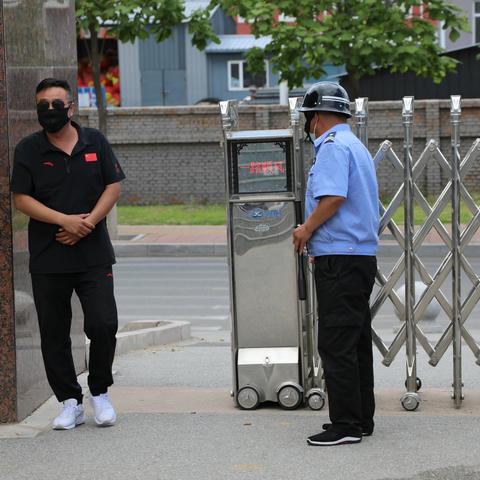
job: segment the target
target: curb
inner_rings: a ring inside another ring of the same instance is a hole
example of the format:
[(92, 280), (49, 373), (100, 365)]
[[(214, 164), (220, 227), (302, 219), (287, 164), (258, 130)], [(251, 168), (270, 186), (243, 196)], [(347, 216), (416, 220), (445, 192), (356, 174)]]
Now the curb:
[[(117, 335), (117, 343), (115, 355), (121, 355), (134, 351), (165, 344), (174, 343), (191, 338), (190, 323), (183, 321), (143, 321), (131, 322), (121, 331)], [(34, 438), (41, 433), (51, 428), (51, 421), (58, 413), (58, 403), (54, 396), (51, 396), (24, 420), (18, 423), (4, 424), (0, 425), (0, 439), (21, 438)], [(87, 380), (88, 372), (83, 372), (77, 377), (84, 393), (88, 391)], [(86, 358), (88, 363), (89, 348), (86, 348)], [(87, 340), (85, 345), (89, 346), (91, 341)], [(156, 325), (149, 329), (147, 325)]]
[[(58, 415), (59, 403), (53, 395), (22, 421), (18, 423), (0, 424), (0, 439), (14, 439), (34, 438), (44, 431), (51, 430), (51, 421)], [(78, 375), (77, 379), (82, 388), (84, 395), (88, 391), (87, 380), (88, 374), (85, 372)]]
[[(166, 344), (174, 343), (191, 338), (191, 327), (190, 322), (184, 321), (151, 322), (160, 325), (149, 328), (143, 328), (147, 322), (143, 320), (137, 323), (141, 324), (142, 328), (135, 330), (120, 332), (117, 335), (116, 355), (121, 355), (133, 351)], [(132, 322), (128, 324), (131, 328), (137, 322)]]
[[(142, 244), (114, 243), (115, 255), (120, 258), (135, 257), (227, 257), (227, 244)], [(446, 245), (442, 244), (428, 244), (421, 247), (418, 251), (419, 256), (441, 257), (445, 257), (450, 251)], [(398, 257), (402, 254), (402, 250), (399, 245), (380, 244), (377, 257)], [(480, 258), (480, 244), (468, 245), (462, 251), (467, 257)]]
[[(121, 331), (117, 332), (117, 342), (115, 352), (116, 356), (128, 353), (136, 350), (140, 350), (156, 346), (179, 342), (191, 338), (191, 327), (190, 322), (182, 321), (147, 321), (143, 320), (138, 322), (131, 322)], [(86, 360), (88, 365), (90, 340), (86, 339)], [(134, 327), (138, 324), (138, 328)], [(129, 330), (125, 331), (126, 327)]]
[(208, 257), (226, 257), (227, 253), (227, 244), (159, 244), (137, 243), (133, 244), (114, 242), (115, 255), (122, 258), (129, 257), (178, 257), (187, 256)]

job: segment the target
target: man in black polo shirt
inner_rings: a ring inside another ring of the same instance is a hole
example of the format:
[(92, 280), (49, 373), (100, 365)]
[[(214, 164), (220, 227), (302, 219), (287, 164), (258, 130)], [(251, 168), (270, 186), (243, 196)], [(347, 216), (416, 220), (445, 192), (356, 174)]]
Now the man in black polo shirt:
[(108, 398), (107, 388), (113, 384), (111, 369), (114, 356), (118, 321), (113, 289), (112, 265), (116, 262), (106, 223), (106, 217), (120, 196), (120, 182), (125, 176), (107, 140), (98, 130), (82, 127), (71, 120), (75, 110), (71, 89), (66, 81), (49, 78), (39, 83), (36, 90), (36, 100), (38, 119), (43, 130), (26, 137), (16, 146), (11, 186), (15, 207), (29, 217), (29, 239), (30, 267), (34, 299), (39, 321), (42, 353), (49, 383), (58, 401), (63, 402), (62, 412), (53, 422), (54, 429), (70, 429), (84, 422), (81, 388), (77, 381), (71, 350), (70, 330), (72, 317), (71, 302), (73, 291), (77, 292), (84, 314), (84, 330), (91, 342), (88, 381), (96, 423), (101, 426), (114, 425), (116, 414)]

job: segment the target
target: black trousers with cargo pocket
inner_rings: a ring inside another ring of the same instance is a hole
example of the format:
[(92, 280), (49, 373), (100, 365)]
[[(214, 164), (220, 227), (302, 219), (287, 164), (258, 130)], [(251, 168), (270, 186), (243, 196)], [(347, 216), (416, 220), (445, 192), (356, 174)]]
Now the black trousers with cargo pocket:
[(118, 318), (114, 294), (112, 266), (95, 267), (85, 272), (76, 273), (32, 274), (32, 283), (35, 306), (37, 310), (41, 341), (41, 348), (48, 381), (58, 401), (73, 398), (82, 403), (82, 389), (78, 382), (73, 359), (70, 334), (72, 315), (71, 302), (74, 290), (80, 301), (84, 316), (84, 331), (90, 342), (89, 370), (88, 383), (91, 394), (96, 395), (107, 392), (108, 387), (113, 384), (112, 369), (116, 343), (116, 334), (118, 326)]
[(373, 430), (375, 405), (371, 321), (369, 302), (375, 279), (377, 268), (376, 257), (355, 255), (329, 255), (315, 258), (315, 279), (318, 307), (318, 347), (322, 362), (328, 395), (329, 411), (333, 431), (342, 434), (360, 436), (363, 429)]

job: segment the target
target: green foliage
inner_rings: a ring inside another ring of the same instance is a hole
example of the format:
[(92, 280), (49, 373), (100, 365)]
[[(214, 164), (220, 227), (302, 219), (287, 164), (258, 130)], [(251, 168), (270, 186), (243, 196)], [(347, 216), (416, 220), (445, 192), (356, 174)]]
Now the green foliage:
[[(443, 22), (443, 28), (450, 29), (449, 39), (456, 40), (462, 31), (469, 31), (468, 22), (461, 9), (445, 0), (360, 0), (212, 0), (211, 7), (217, 3), (232, 16), (240, 15), (251, 24), (253, 34), (257, 37), (271, 35), (272, 41), (264, 50), (252, 49), (247, 55), (251, 70), (258, 72), (262, 71), (264, 59), (269, 59), (274, 70), (293, 87), (300, 86), (306, 78), (323, 76), (322, 64), (329, 63), (336, 66), (345, 65), (348, 73), (356, 81), (365, 76), (373, 74), (376, 68), (386, 69), (391, 72), (411, 72), (431, 78), (436, 82), (440, 82), (448, 72), (455, 69), (457, 61), (444, 55), (440, 56), (441, 51), (436, 38), (436, 26), (431, 22), (419, 17), (408, 18), (409, 8), (428, 3), (428, 15), (431, 20)], [(274, 21), (277, 12), (296, 19), (295, 24)], [(324, 16), (326, 10), (329, 14)]]
[[(160, 43), (171, 35), (173, 27), (186, 20), (184, 9), (184, 4), (182, 0), (75, 0), (77, 25), (81, 29), (98, 31), (102, 27), (107, 27), (110, 34), (114, 36), (123, 42), (134, 42), (136, 38), (144, 39), (153, 34)], [(204, 49), (209, 39), (218, 41), (214, 33), (209, 20), (209, 9), (194, 11), (190, 19), (189, 30), (192, 35), (192, 43), (200, 49)]]
[(168, 38), (172, 33), (173, 27), (185, 21), (189, 21), (189, 30), (193, 45), (200, 49), (204, 49), (209, 40), (219, 42), (214, 32), (210, 20), (210, 12), (208, 8), (204, 10), (196, 9), (188, 19), (185, 14), (185, 6), (183, 0), (75, 0), (77, 26), (78, 30), (90, 31), (92, 42), (89, 55), (93, 70), (93, 76), (97, 99), (99, 118), (99, 128), (106, 136), (107, 130), (106, 108), (101, 96), (100, 66), (101, 58), (96, 40), (101, 27), (106, 27), (110, 35), (116, 37), (122, 42), (134, 42), (137, 38), (145, 39), (152, 35), (160, 42)]

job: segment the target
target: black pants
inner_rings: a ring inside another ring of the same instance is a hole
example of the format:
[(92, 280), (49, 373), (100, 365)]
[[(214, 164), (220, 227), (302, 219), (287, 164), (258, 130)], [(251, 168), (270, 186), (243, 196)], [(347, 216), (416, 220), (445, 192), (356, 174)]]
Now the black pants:
[(48, 381), (58, 401), (74, 398), (80, 403), (82, 402), (82, 390), (77, 380), (71, 349), (70, 329), (72, 317), (71, 299), (74, 290), (79, 297), (84, 315), (84, 332), (90, 340), (90, 354), (88, 383), (91, 394), (96, 395), (107, 392), (108, 387), (114, 383), (111, 370), (115, 351), (118, 322), (116, 305), (114, 297), (112, 266), (91, 268), (88, 272), (60, 274), (32, 274), (33, 294), (39, 322), (41, 341), (41, 348)]
[(369, 301), (375, 279), (376, 269), (376, 258), (369, 256), (334, 255), (315, 257), (315, 277), (318, 306), (318, 344), (323, 366), (329, 402), (329, 412), (333, 430), (342, 434), (360, 435), (362, 428), (373, 429), (374, 423), (373, 419), (375, 407), (371, 322)]

